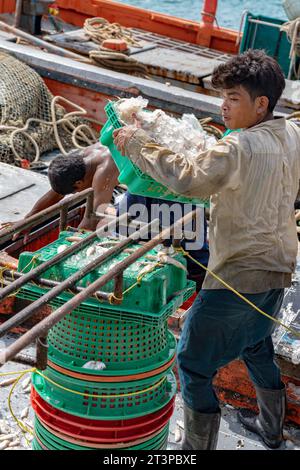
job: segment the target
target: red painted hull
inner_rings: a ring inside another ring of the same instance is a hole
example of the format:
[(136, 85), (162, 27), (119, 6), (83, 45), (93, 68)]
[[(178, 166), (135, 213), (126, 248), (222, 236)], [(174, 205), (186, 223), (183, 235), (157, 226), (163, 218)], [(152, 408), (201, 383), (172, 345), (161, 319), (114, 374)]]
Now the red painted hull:
[[(236, 40), (238, 32), (231, 30), (217, 27), (212, 23), (207, 15), (203, 15), (204, 21), (200, 22), (200, 11), (199, 14), (199, 22), (184, 19), (148, 10), (142, 9), (128, 5), (108, 0), (58, 0), (54, 3), (59, 7), (59, 14), (62, 19), (67, 22), (78, 26), (82, 26), (85, 19), (89, 17), (103, 17), (112, 22), (117, 22), (126, 27), (138, 28), (155, 33), (162, 34), (172, 38), (182, 40), (193, 44), (197, 44), (214, 49), (225, 52), (233, 53), (237, 52)], [(15, 6), (15, 0), (0, 0), (0, 13), (14, 12)], [(205, 2), (210, 3), (213, 11), (216, 1)], [(211, 9), (205, 5), (207, 13)]]

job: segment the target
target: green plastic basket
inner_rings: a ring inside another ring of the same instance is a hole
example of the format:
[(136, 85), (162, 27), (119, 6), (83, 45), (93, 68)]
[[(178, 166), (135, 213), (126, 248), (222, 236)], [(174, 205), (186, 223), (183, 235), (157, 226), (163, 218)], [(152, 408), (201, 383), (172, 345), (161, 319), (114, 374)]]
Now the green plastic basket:
[[(104, 319), (97, 315), (71, 313), (65, 317), (50, 330), (48, 336), (49, 348), (48, 357), (54, 363), (75, 372), (83, 374), (107, 376), (130, 375), (144, 373), (163, 366), (173, 358), (176, 350), (176, 340), (172, 333), (168, 331), (167, 321), (156, 326), (143, 325), (136, 323)], [(107, 366), (103, 371), (81, 368), (89, 361), (101, 361)]]
[[(159, 312), (168, 302), (171, 296), (187, 287), (187, 280), (185, 271), (171, 264), (166, 264), (159, 267), (142, 277), (138, 285), (125, 294), (122, 304), (122, 309), (132, 308), (136, 311)], [(29, 272), (34, 267), (38, 266), (54, 257), (62, 245), (66, 246), (70, 246), (71, 242), (66, 239), (73, 234), (70, 232), (61, 232), (57, 240), (35, 252), (24, 252), (20, 254), (18, 266), (18, 271), (24, 273)], [(88, 247), (82, 250), (51, 267), (41, 277), (59, 282), (69, 278), (93, 259), (86, 255)], [(113, 266), (119, 262), (127, 258), (130, 254), (122, 252), (106, 262), (101, 266), (93, 270), (75, 285), (85, 287), (98, 279), (103, 275), (110, 271)], [(125, 270), (123, 278), (123, 292), (135, 284), (139, 275), (142, 271), (150, 262), (144, 255)], [(100, 290), (107, 292), (113, 292), (114, 288), (114, 280), (112, 280)], [(186, 266), (186, 260), (181, 254), (177, 254), (174, 258)], [(98, 240), (91, 246), (101, 243), (108, 243), (112, 241), (106, 237)], [(141, 246), (137, 244), (134, 244), (129, 247), (136, 251)], [(157, 255), (157, 251), (151, 250), (148, 254), (153, 256)], [(97, 257), (96, 253), (93, 257)]]
[[(45, 401), (55, 408), (70, 414), (77, 416), (91, 419), (112, 420), (136, 418), (157, 411), (165, 406), (172, 399), (176, 392), (176, 379), (172, 371), (166, 371), (154, 377), (130, 382), (113, 383), (105, 382), (90, 382), (69, 377), (56, 371), (48, 366), (43, 373), (47, 379), (36, 373), (32, 373), (32, 382), (36, 391), (41, 397)], [(84, 396), (65, 390), (66, 389), (85, 394)]]
[[(48, 450), (99, 450), (99, 449), (91, 447), (82, 446), (74, 444), (56, 436), (46, 429), (36, 416), (35, 418), (34, 425), (35, 434), (37, 439), (33, 440), (32, 447), (33, 445), (34, 450), (44, 450), (37, 440), (38, 439)], [(167, 443), (169, 431), (169, 423), (156, 435), (146, 440), (142, 443), (135, 445), (127, 447), (123, 447), (120, 449), (116, 448), (110, 449), (114, 451), (121, 450), (155, 450), (164, 449), (167, 447)]]
[(130, 193), (148, 197), (163, 199), (171, 201), (192, 204), (194, 204), (205, 207), (209, 207), (209, 199), (204, 200), (196, 198), (190, 198), (171, 192), (168, 188), (142, 172), (136, 165), (132, 163), (130, 159), (121, 155), (114, 144), (113, 137), (113, 131), (123, 126), (122, 125), (116, 113), (113, 101), (108, 103), (105, 108), (105, 110), (108, 120), (102, 129), (100, 139), (102, 144), (108, 147), (119, 170), (119, 179), (120, 183), (127, 185), (128, 189)]
[[(188, 281), (186, 289), (185, 289), (169, 301), (160, 311), (155, 313), (136, 309), (123, 309), (123, 305), (110, 305), (99, 302), (95, 297), (88, 299), (72, 312), (77, 314), (101, 316), (102, 319), (118, 320), (122, 322), (133, 322), (142, 325), (150, 324), (151, 325), (159, 325), (164, 322), (171, 315), (187, 300), (193, 295), (196, 289), (196, 285), (194, 281)], [(50, 290), (29, 283), (21, 288), (16, 296), (21, 299), (31, 301), (36, 300)], [(58, 308), (71, 299), (73, 295), (69, 293), (63, 293), (49, 303), (54, 309)]]

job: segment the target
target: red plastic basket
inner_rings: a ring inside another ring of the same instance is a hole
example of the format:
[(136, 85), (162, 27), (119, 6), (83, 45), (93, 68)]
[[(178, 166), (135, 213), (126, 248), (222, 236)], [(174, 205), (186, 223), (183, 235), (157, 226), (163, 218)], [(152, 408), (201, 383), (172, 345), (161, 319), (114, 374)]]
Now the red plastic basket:
[(184, 310), (186, 310), (192, 306), (198, 294), (197, 292), (195, 293), (188, 299), (182, 304), (180, 308)]
[(43, 400), (33, 388), (31, 396), (31, 402), (34, 410), (40, 420), (52, 429), (63, 433), (71, 437), (84, 440), (88, 442), (109, 443), (126, 442), (148, 436), (167, 424), (173, 414), (174, 406), (174, 398), (163, 408), (159, 411), (140, 418), (118, 421), (91, 420), (79, 417), (62, 412), (54, 408)]
[(146, 437), (141, 437), (137, 439), (125, 442), (104, 443), (83, 441), (83, 440), (73, 438), (58, 431), (50, 427), (49, 425), (42, 421), (41, 423), (47, 431), (60, 439), (78, 446), (99, 449), (120, 449), (137, 445), (147, 442), (151, 438), (153, 438), (159, 434), (163, 430), (165, 426), (162, 427)]

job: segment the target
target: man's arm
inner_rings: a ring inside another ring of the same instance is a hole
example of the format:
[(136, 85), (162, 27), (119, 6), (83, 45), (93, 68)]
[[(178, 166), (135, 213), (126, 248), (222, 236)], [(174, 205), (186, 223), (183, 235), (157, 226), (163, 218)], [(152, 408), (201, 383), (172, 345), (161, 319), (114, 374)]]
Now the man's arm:
[[(17, 222), (19, 222), (24, 221), (30, 217), (51, 206), (57, 203), (64, 198), (64, 196), (55, 192), (51, 189), (49, 191), (38, 200), (30, 211), (22, 220)], [(30, 233), (30, 229), (27, 229), (20, 232), (15, 233), (13, 237), (13, 241), (20, 237), (18, 236), (24, 235), (24, 242), (25, 244), (29, 233)]]
[[(92, 186), (94, 190), (94, 213), (99, 212), (104, 212), (108, 206), (111, 201), (113, 193), (114, 187), (118, 184), (118, 180), (119, 172), (110, 154), (108, 154), (103, 156), (103, 160), (99, 165), (96, 171), (93, 179)], [(79, 227), (88, 230), (94, 231), (99, 223), (99, 219), (95, 218), (96, 217), (87, 218), (85, 214), (81, 222)]]
[[(190, 159), (183, 155), (174, 152), (157, 144), (141, 129), (136, 129), (129, 139), (124, 138), (124, 146), (125, 154), (145, 173), (151, 176), (157, 181), (165, 185), (174, 192), (190, 197), (206, 198), (226, 188), (236, 189), (240, 183), (241, 151), (237, 137), (231, 136), (218, 142), (215, 146), (208, 150), (200, 152), (195, 158)], [(118, 145), (119, 134), (117, 135), (116, 141)]]
[(64, 195), (59, 194), (54, 191), (51, 188), (48, 192), (37, 201), (31, 210), (25, 217), (26, 218), (27, 218), (51, 206), (58, 203), (60, 201), (64, 198)]

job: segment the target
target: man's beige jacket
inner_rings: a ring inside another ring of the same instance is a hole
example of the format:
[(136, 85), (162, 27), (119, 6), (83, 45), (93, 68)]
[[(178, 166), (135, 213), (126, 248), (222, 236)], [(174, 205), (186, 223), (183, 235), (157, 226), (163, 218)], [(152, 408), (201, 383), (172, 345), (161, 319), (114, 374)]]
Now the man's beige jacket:
[[(210, 257), (208, 268), (241, 293), (260, 293), (271, 289), (287, 287), (291, 285), (291, 275), (295, 268), (298, 244), (294, 212), (294, 204), (299, 190), (300, 170), (300, 129), (293, 123), (281, 118), (264, 122), (254, 127), (224, 138), (208, 151), (200, 152), (196, 159), (191, 160), (158, 145), (141, 129), (136, 131), (126, 146), (125, 153), (142, 171), (168, 187), (173, 191), (189, 197), (205, 198), (211, 195), (211, 210), (209, 234)], [(226, 287), (207, 273), (202, 289), (221, 289)]]

